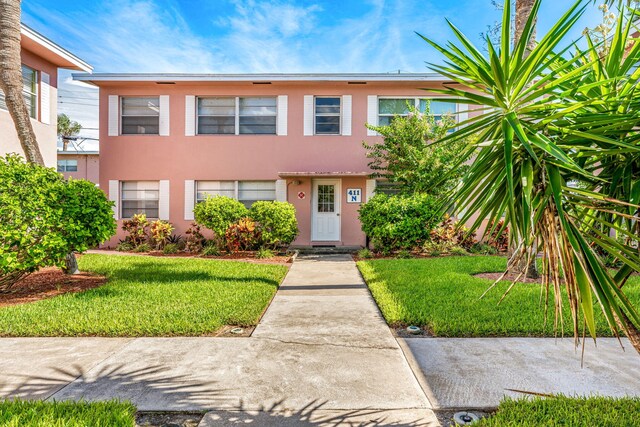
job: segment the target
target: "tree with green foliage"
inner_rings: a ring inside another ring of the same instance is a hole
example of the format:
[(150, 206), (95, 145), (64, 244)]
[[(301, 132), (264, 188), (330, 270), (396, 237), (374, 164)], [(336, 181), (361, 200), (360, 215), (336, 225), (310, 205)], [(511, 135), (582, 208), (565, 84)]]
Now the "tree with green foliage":
[[(442, 194), (456, 185), (465, 171), (464, 167), (452, 169), (457, 159), (468, 145), (468, 139), (456, 140), (446, 144), (432, 144), (432, 142), (442, 138), (455, 126), (456, 122), (452, 114), (444, 115), (438, 119), (431, 113), (428, 105), (424, 114), (411, 105), (409, 115), (395, 117), (388, 126), (366, 126), (383, 136), (382, 142), (369, 143), (363, 140), (363, 145), (367, 152), (367, 157), (371, 159), (369, 166), (374, 172), (373, 177), (384, 178), (397, 185), (400, 192), (409, 194), (414, 193)], [(442, 177), (447, 172), (448, 179), (443, 182)]]
[[(622, 330), (640, 353), (640, 341), (634, 339), (640, 326), (640, 315), (629, 301), (620, 285), (625, 276), (640, 269), (640, 258), (637, 247), (621, 243), (608, 232), (610, 228), (632, 239), (634, 230), (615, 225), (621, 217), (638, 221), (638, 204), (627, 191), (611, 197), (603, 187), (613, 184), (612, 177), (600, 173), (600, 162), (619, 155), (637, 160), (640, 155), (640, 138), (636, 125), (640, 121), (639, 70), (620, 66), (624, 56), (619, 48), (611, 49), (607, 59), (598, 58), (597, 45), (568, 54), (574, 44), (568, 35), (591, 2), (578, 0), (529, 51), (528, 41), (533, 32), (541, 1), (536, 0), (518, 41), (512, 46), (511, 7), (504, 7), (501, 40), (497, 46), (487, 39), (487, 56), (451, 23), (457, 42), (444, 45), (423, 37), (446, 58), (444, 65), (430, 64), (431, 69), (458, 83), (439, 90), (449, 101), (473, 105), (478, 114), (471, 115), (456, 132), (441, 139), (442, 144), (477, 134), (478, 140), (459, 159), (460, 166), (469, 159), (473, 162), (459, 189), (452, 195), (451, 206), (465, 211), (461, 218), (463, 222), (479, 214), (470, 231), (476, 231), (484, 219), (489, 218), (495, 224), (504, 216), (504, 226), (509, 226), (511, 243), (515, 248), (513, 262), (525, 258), (527, 265), (535, 262), (536, 254), (542, 253), (542, 277), (546, 293), (545, 301), (555, 307), (555, 327), (560, 331), (562, 306), (568, 303), (572, 316), (572, 328), (577, 345), (584, 330), (596, 339), (595, 310), (600, 310), (614, 334)], [(628, 266), (627, 273), (612, 275), (601, 258), (598, 248), (615, 256)], [(628, 25), (619, 25), (612, 36), (615, 44), (626, 43)], [(630, 61), (637, 61), (639, 49), (637, 39), (631, 45)], [(599, 183), (592, 188), (576, 185), (576, 181)], [(604, 77), (613, 70), (615, 78)], [(603, 218), (611, 214), (610, 222)]]
[(82, 128), (81, 124), (77, 122), (70, 119), (68, 115), (64, 114), (59, 114), (57, 120), (57, 135), (62, 139), (63, 147), (63, 151), (67, 151), (68, 145), (71, 140), (78, 135)]
[(113, 235), (116, 227), (111, 208), (112, 202), (108, 201), (104, 193), (92, 183), (82, 180), (66, 180), (54, 170), (34, 163), (25, 163), (18, 155), (9, 155), (0, 159), (0, 292), (7, 292), (18, 280), (43, 267), (50, 266), (66, 267), (65, 261), (69, 253), (86, 250), (103, 242)]

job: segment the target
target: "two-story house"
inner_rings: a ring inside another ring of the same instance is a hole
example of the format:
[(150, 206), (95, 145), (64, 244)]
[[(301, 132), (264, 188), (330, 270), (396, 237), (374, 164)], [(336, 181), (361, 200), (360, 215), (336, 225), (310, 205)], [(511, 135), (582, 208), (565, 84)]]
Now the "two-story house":
[[(193, 207), (208, 195), (226, 195), (237, 199), (249, 207), (256, 200), (278, 200), (291, 202), (297, 210), (300, 233), (294, 244), (298, 246), (363, 246), (366, 241), (358, 220), (358, 208), (375, 193), (376, 180), (371, 180), (363, 140), (372, 142), (380, 138), (364, 124), (387, 124), (393, 116), (408, 114), (407, 102), (420, 108), (434, 94), (427, 90), (443, 85), (444, 77), (433, 74), (248, 74), (244, 75), (180, 74), (95, 74), (73, 76), (77, 80), (94, 84), (100, 88), (100, 186), (115, 203), (114, 214), (119, 221), (142, 211), (147, 217), (170, 220), (178, 233), (184, 233), (194, 218)], [(456, 105), (438, 102), (432, 105), (433, 114), (455, 113)], [(123, 237), (121, 230), (111, 244)]]
[[(21, 50), (22, 72), (24, 84), (23, 94), (31, 117), (31, 121), (46, 167), (56, 167), (57, 149), (57, 102), (58, 68), (88, 72), (92, 72), (92, 67), (74, 55), (28, 27), (22, 24), (21, 33)], [(7, 110), (2, 91), (0, 89), (0, 157), (10, 153), (24, 154), (11, 117)]]

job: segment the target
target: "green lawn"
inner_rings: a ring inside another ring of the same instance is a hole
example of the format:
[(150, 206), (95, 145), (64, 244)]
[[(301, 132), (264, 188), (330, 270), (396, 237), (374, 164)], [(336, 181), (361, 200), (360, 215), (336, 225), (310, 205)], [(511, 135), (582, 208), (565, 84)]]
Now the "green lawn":
[[(401, 260), (391, 259), (360, 261), (358, 265), (373, 295), (388, 323), (393, 326), (416, 325), (427, 327), (435, 336), (450, 337), (524, 336), (553, 336), (553, 307), (550, 307), (549, 323), (544, 327), (544, 310), (541, 304), (541, 284), (517, 284), (501, 304), (497, 303), (511, 283), (506, 281), (499, 284), (481, 300), (480, 296), (493, 284), (491, 280), (476, 278), (471, 274), (505, 271), (506, 258), (486, 256), (467, 256)], [(625, 286), (626, 293), (636, 306), (640, 306), (640, 277), (634, 275)], [(599, 315), (598, 322), (598, 333), (603, 336), (612, 335)], [(567, 307), (565, 311), (565, 330), (568, 335), (572, 334)]]
[(5, 427), (135, 427), (135, 407), (129, 403), (123, 403), (115, 401), (97, 402), (92, 403), (82, 402), (54, 402), (31, 401), (0, 401), (0, 426)]
[(201, 335), (213, 333), (224, 325), (255, 325), (277, 289), (287, 270), (286, 266), (188, 258), (162, 258), (114, 255), (83, 255), (79, 262), (81, 269), (109, 277), (106, 285), (80, 293), (69, 293), (49, 299), (0, 309), (0, 336), (150, 336)]
[(573, 398), (562, 396), (551, 398), (541, 398), (512, 400), (508, 399), (502, 402), (494, 415), (483, 419), (475, 425), (479, 427), (553, 427), (557, 426), (570, 427), (599, 427), (622, 426), (635, 426), (640, 425), (638, 418), (640, 414), (640, 398), (623, 398), (619, 399), (599, 397), (581, 398)]

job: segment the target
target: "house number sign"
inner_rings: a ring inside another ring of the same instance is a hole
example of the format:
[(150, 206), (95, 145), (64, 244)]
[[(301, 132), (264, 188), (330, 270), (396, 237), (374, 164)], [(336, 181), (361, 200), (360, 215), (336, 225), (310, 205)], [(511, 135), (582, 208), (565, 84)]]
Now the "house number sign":
[(349, 188), (351, 189), (347, 189), (347, 203), (361, 203), (362, 195), (362, 189), (360, 188)]

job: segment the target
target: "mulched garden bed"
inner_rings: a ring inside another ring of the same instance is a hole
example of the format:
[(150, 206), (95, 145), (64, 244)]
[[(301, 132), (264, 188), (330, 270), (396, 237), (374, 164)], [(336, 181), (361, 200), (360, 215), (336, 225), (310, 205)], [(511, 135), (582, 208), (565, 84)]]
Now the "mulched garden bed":
[(98, 287), (104, 284), (107, 279), (102, 276), (86, 273), (82, 273), (75, 275), (67, 275), (58, 268), (52, 267), (48, 267), (34, 273), (19, 281), (12, 287), (8, 293), (0, 293), (0, 307), (25, 303), (32, 302), (53, 297), (62, 294), (79, 292)]

